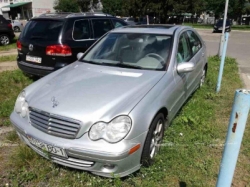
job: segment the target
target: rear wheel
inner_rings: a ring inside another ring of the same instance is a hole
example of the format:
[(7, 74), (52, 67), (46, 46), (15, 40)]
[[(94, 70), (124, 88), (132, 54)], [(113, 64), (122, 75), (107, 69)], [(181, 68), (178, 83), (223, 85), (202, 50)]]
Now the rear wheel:
[(10, 43), (10, 39), (8, 35), (4, 34), (2, 35), (0, 35), (0, 45), (8, 45)]
[(155, 157), (159, 152), (160, 148), (160, 144), (162, 143), (164, 132), (164, 123), (165, 125), (164, 115), (160, 113), (154, 119), (151, 125), (146, 138), (142, 154), (141, 161), (144, 166), (148, 166), (152, 165)]
[(20, 32), (20, 28), (17, 26), (14, 27), (14, 32)]

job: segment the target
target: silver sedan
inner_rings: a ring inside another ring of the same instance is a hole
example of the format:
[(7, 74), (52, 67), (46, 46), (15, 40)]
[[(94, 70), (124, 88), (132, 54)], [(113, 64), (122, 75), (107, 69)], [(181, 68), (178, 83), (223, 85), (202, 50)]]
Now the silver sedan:
[(207, 70), (206, 48), (203, 41), (196, 31), (189, 27), (162, 25), (144, 25), (140, 26), (130, 26), (113, 30), (106, 34), (84, 53), (78, 54), (78, 60), (70, 65), (54, 72), (30, 85), (21, 92), (17, 99), (14, 110), (10, 118), (12, 123), (21, 139), (36, 152), (56, 163), (70, 167), (88, 171), (101, 176), (110, 177), (118, 176), (122, 177), (139, 170), (142, 165), (147, 166), (151, 165), (160, 148), (165, 129), (191, 94), (204, 83)]

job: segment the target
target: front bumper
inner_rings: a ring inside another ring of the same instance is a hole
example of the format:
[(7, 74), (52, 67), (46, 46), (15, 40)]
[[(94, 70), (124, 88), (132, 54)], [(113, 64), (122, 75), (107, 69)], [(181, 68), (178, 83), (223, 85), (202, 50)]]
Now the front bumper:
[[(215, 28), (214, 27), (213, 32), (222, 32), (223, 29), (221, 28), (217, 28), (219, 27)], [(229, 27), (227, 28), (225, 28), (225, 32), (230, 32), (231, 30), (231, 28)]]
[[(143, 145), (145, 139), (148, 132), (146, 132), (131, 140), (123, 140), (117, 143), (113, 144), (108, 143), (103, 140), (95, 141), (91, 141), (88, 137), (88, 132), (78, 139), (67, 139), (59, 137), (52, 136), (41, 131), (35, 128), (28, 123), (27, 119), (23, 119), (18, 115), (14, 112), (10, 116), (11, 121), (19, 136), (22, 141), (29, 146), (36, 152), (42, 156), (51, 160), (56, 163), (77, 169), (88, 171), (94, 174), (106, 177), (123, 177), (132, 173), (140, 169), (140, 162)], [(32, 137), (50, 145), (56, 146), (64, 149), (68, 157), (69, 158), (62, 157), (55, 155), (49, 155), (43, 151), (32, 144), (30, 142), (26, 136), (32, 136)], [(129, 154), (131, 148), (140, 143), (140, 147), (135, 153)]]

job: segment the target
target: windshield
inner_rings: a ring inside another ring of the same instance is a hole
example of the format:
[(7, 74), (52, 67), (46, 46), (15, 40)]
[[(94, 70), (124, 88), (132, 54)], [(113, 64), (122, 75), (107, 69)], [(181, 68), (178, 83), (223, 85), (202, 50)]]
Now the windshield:
[[(223, 20), (219, 20), (217, 23), (217, 25), (223, 25)], [(226, 25), (230, 25), (230, 21), (228, 19), (226, 22)]]
[(104, 65), (116, 66), (120, 67), (141, 69), (162, 70), (164, 69), (170, 51), (171, 45), (171, 36), (163, 35), (150, 34), (132, 33), (111, 33), (107, 35), (92, 48), (85, 56), (81, 61), (89, 63)]
[(28, 40), (33, 40), (52, 41), (57, 41), (61, 30), (63, 25), (63, 22), (61, 21), (49, 20), (31, 20), (33, 21), (29, 21), (25, 27), (25, 28), (21, 35), (21, 38), (30, 39)]

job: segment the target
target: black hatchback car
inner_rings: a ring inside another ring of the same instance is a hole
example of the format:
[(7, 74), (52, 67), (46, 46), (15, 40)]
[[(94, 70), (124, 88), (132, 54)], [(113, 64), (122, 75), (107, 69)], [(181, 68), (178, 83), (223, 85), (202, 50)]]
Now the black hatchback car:
[[(214, 25), (213, 32), (222, 32), (223, 28), (223, 19), (221, 19)], [(230, 32), (231, 30), (231, 21), (230, 20), (226, 20), (225, 31), (226, 32)]]
[(12, 26), (1, 14), (0, 16), (0, 45), (8, 45), (15, 36), (14, 32), (12, 28)]
[(26, 25), (17, 42), (18, 54), (17, 63), (19, 68), (25, 73), (38, 76), (44, 76), (75, 61), (79, 52), (84, 52), (99, 38), (107, 32), (115, 28), (127, 25), (127, 23), (122, 20), (110, 15), (89, 13), (56, 13), (54, 14), (44, 14), (36, 18), (31, 19)]

